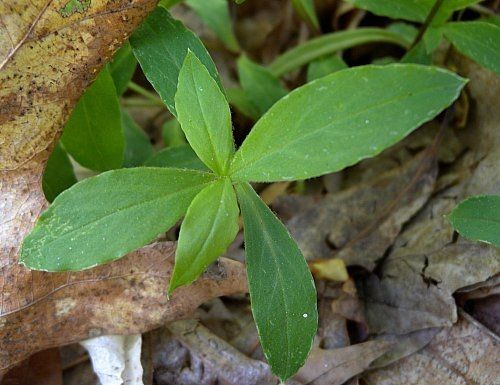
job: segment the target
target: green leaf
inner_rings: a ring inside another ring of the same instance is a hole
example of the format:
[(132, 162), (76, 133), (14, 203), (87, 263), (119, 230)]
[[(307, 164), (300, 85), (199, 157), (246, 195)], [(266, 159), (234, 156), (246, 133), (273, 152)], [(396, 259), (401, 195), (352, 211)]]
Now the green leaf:
[(165, 147), (173, 147), (183, 145), (187, 143), (185, 136), (183, 132), (177, 119), (175, 117), (163, 123), (162, 130), (162, 137)]
[(495, 15), (494, 15), (492, 16), (491, 16), (481, 20), (481, 21), (495, 25), (499, 27), (500, 27), (500, 17)]
[(288, 93), (281, 84), (278, 78), (275, 77), (268, 69), (253, 62), (244, 55), (242, 55), (237, 62), (238, 75), (243, 89), (247, 95), (250, 102), (256, 107), (259, 112), (259, 116), (263, 115), (273, 104)]
[(487, 196), (478, 196), (472, 197), (463, 201), (449, 214), (448, 218), (455, 230), (462, 236), (471, 240), (485, 242), (500, 247), (500, 195), (491, 195)]
[(319, 29), (319, 23), (316, 14), (314, 4), (312, 0), (292, 0), (292, 3), (296, 11), (302, 19), (317, 29)]
[[(395, 19), (402, 19), (419, 22), (424, 22), (431, 10), (436, 0), (349, 0), (347, 1), (358, 7), (367, 10), (377, 15), (389, 17)], [(445, 0), (434, 17), (433, 22), (434, 25), (441, 24), (447, 20), (454, 11), (464, 8), (479, 1), (480, 0)]]
[(176, 115), (174, 99), (177, 87), (179, 73), (188, 50), (192, 50), (205, 66), (222, 90), (222, 88), (217, 70), (209, 54), (197, 36), (183, 25), (180, 21), (173, 19), (167, 10), (162, 7), (157, 7), (130, 37), (130, 41), (134, 53), (145, 75), (172, 113)]
[(178, 89), (175, 98), (175, 104), (179, 121), (188, 141), (200, 159), (216, 173), (223, 176), (227, 173), (230, 161), (234, 152), (234, 146), (232, 134), (231, 114), (228, 102), (216, 83), (200, 60), (190, 51), (187, 55), (179, 75)]
[(412, 44), (418, 34), (418, 29), (414, 26), (410, 24), (402, 22), (395, 22), (390, 24), (387, 28), (388, 31), (395, 33), (399, 35), (404, 38), (408, 45)]
[(270, 64), (268, 68), (274, 76), (279, 77), (325, 55), (331, 54), (363, 44), (378, 42), (385, 42), (397, 44), (405, 48), (409, 45), (405, 37), (397, 33), (387, 30), (375, 28), (358, 28), (350, 30), (326, 34), (303, 43), (287, 51), (281, 55)]
[(250, 100), (247, 93), (241, 88), (234, 87), (226, 89), (226, 92), (229, 103), (237, 109), (246, 116), (256, 121), (261, 115), (257, 108)]
[(371, 64), (378, 65), (385, 65), (390, 64), (397, 63), (399, 60), (391, 56), (384, 56), (382, 57), (373, 59), (371, 63)]
[(448, 23), (443, 28), (444, 34), (460, 52), (472, 59), (486, 68), (500, 74), (500, 28), (492, 23), (479, 22), (464, 22)]
[(166, 9), (168, 9), (182, 2), (184, 0), (161, 0), (158, 2), (158, 6), (160, 6)]
[(276, 103), (256, 124), (234, 157), (230, 170), (233, 180), (246, 181), (276, 181), (305, 179), (340, 170), (365, 158), (373, 156), (402, 139), (421, 124), (432, 119), (456, 99), (465, 83), (464, 79), (451, 72), (434, 67), (393, 64), (384, 66), (363, 66), (340, 71), (307, 84), (293, 91), (285, 98)]
[(70, 159), (65, 151), (58, 142), (49, 158), (43, 175), (42, 184), (43, 189), (46, 199), (51, 202), (62, 192), (70, 187), (77, 182)]
[(177, 146), (168, 148), (159, 151), (143, 164), (150, 167), (168, 167), (184, 169), (189, 169), (203, 171), (209, 171), (205, 164), (199, 159), (191, 147), (187, 144)]
[(153, 148), (149, 138), (126, 111), (122, 109), (121, 114), (122, 122), (125, 138), (125, 150), (123, 166), (126, 167), (133, 167), (141, 165), (153, 155)]
[(273, 372), (283, 381), (295, 374), (304, 363), (310, 351), (317, 327), (318, 318), (316, 304), (316, 292), (314, 282), (303, 255), (285, 227), (247, 183), (236, 186), (238, 198), (243, 216), (247, 273), (253, 315), (256, 323), (262, 347)]
[(65, 126), (61, 140), (65, 148), (79, 164), (87, 168), (99, 171), (104, 171), (121, 167), (124, 157), (124, 149), (125, 145), (121, 122), (120, 110), (114, 82), (107, 67), (105, 67), (79, 100)]
[(232, 27), (228, 4), (228, 0), (186, 0), (186, 2), (198, 15), (207, 26), (211, 29), (230, 51), (237, 52), (241, 49), (240, 48)]
[(387, 16), (394, 19), (402, 19), (423, 22), (431, 10), (434, 0), (386, 0), (382, 1), (378, 0), (346, 0), (357, 7), (358, 7), (369, 11), (380, 16)]
[(189, 284), (198, 278), (209, 265), (225, 252), (227, 248), (235, 238), (239, 230), (238, 222), (239, 210), (233, 186), (228, 178), (219, 180), (204, 188), (193, 200), (187, 211), (185, 218), (181, 226), (175, 258), (175, 266), (169, 286), (169, 294), (182, 285)]
[(423, 34), (423, 39), (426, 49), (427, 53), (432, 53), (439, 45), (441, 41), (442, 37), (442, 29), (439, 27), (434, 27), (430, 26), (426, 31), (424, 35)]
[(58, 196), (48, 210), (41, 215), (35, 227), (24, 240), (21, 253), (20, 262), (31, 269), (49, 271), (77, 271), (112, 261), (148, 243), (175, 224), (186, 211), (193, 198), (208, 184), (214, 180), (213, 174), (185, 170), (162, 168), (130, 168), (110, 171), (81, 181)]
[(115, 54), (112, 60), (109, 64), (109, 69), (115, 85), (116, 89), (117, 95), (120, 96), (124, 93), (128, 86), (128, 84), (131, 80), (134, 73), (137, 65), (137, 61), (134, 56), (130, 45), (128, 40)]
[(410, 63), (426, 65), (432, 65), (432, 54), (429, 53), (423, 40), (422, 40), (406, 53), (401, 60), (401, 63)]
[(310, 82), (340, 70), (348, 68), (347, 64), (344, 61), (340, 56), (334, 55), (330, 55), (318, 59), (310, 63), (307, 70), (307, 82)]

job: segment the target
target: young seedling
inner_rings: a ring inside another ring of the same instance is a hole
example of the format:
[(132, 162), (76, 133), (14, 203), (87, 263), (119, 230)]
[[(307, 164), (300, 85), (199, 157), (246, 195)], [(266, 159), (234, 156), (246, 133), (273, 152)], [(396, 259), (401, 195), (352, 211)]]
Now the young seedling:
[[(373, 156), (402, 139), (421, 124), (432, 119), (456, 99), (465, 83), (464, 79), (443, 69), (410, 64), (360, 67), (339, 71), (311, 82), (293, 91), (274, 104), (257, 122), (239, 149), (234, 148), (230, 110), (213, 65), (207, 58), (201, 61), (198, 55), (206, 55), (206, 51), (175, 51), (184, 58), (177, 73), (173, 67), (179, 65), (176, 60), (166, 67), (152, 65), (154, 55), (161, 56), (147, 35), (158, 30), (147, 27), (141, 33), (150, 48), (141, 45), (140, 35), (130, 41), (144, 71), (180, 123), (188, 142), (206, 168), (191, 169), (147, 167), (112, 170), (79, 182), (59, 195), (24, 241), (19, 262), (32, 269), (51, 271), (72, 271), (85, 269), (115, 260), (152, 241), (184, 217), (181, 226), (174, 269), (168, 291), (193, 282), (217, 257), (223, 254), (238, 232), (239, 208), (243, 217), (248, 281), (253, 313), (264, 352), (274, 373), (283, 381), (293, 375), (304, 363), (311, 348), (317, 327), (316, 291), (312, 277), (302, 253), (284, 226), (251, 187), (250, 182), (271, 182), (307, 179), (340, 170), (365, 158)], [(153, 11), (152, 17), (160, 21), (163, 11)], [(177, 24), (162, 23), (162, 28), (178, 28)], [(179, 81), (172, 86), (172, 76)]]

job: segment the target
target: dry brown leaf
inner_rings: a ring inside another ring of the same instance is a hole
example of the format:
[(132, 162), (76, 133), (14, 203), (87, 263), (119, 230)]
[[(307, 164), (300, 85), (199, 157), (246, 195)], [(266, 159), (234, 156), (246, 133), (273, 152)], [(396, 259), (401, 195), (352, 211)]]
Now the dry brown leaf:
[(450, 328), (443, 329), (425, 349), (398, 362), (386, 368), (366, 374), (363, 379), (367, 385), (496, 385), (500, 384), (500, 368), (498, 364), (500, 357), (498, 346), (498, 338), (471, 318), (465, 315), (460, 318), (457, 324)]
[[(177, 321), (164, 328), (153, 332), (156, 353), (155, 372), (155, 381), (160, 384), (213, 385), (217, 384), (260, 385), (277, 385), (279, 381), (271, 372), (269, 366), (264, 362), (249, 358), (243, 354), (196, 321)], [(290, 380), (286, 385), (299, 385)], [(175, 344), (175, 341), (180, 342), (181, 346)], [(170, 340), (172, 335), (176, 341)]]
[(319, 314), (318, 335), (318, 345), (326, 351), (334, 349), (344, 348), (351, 344), (346, 317), (343, 315), (336, 312), (332, 305), (332, 303), (343, 295), (343, 291), (340, 283), (326, 282), (321, 282), (318, 288), (319, 296), (318, 310)]
[(0, 382), (4, 385), (63, 385), (63, 380), (60, 351), (56, 348), (36, 353), (28, 359), (22, 362), (22, 364), (8, 372), (2, 379), (0, 375)]
[(385, 261), (381, 270), (381, 276), (372, 275), (365, 280), (363, 291), (366, 314), (370, 332), (375, 333), (390, 333), (403, 334), (422, 329), (434, 327), (451, 326), (457, 319), (455, 302), (452, 295), (458, 289), (487, 279), (500, 270), (500, 252), (491, 247), (471, 244), (451, 244), (428, 254), (423, 250), (416, 253), (411, 247), (405, 254), (404, 249), (399, 249)]
[[(300, 212), (286, 224), (308, 259), (326, 258), (332, 255), (332, 248), (336, 248), (335, 257), (343, 259), (347, 265), (359, 265), (371, 270), (391, 245), (405, 223), (424, 205), (433, 189), (437, 170), (434, 156), (425, 151), (402, 166), (387, 172), (367, 182), (335, 194), (329, 194), (317, 203), (310, 203), (310, 208)], [(285, 205), (288, 198), (284, 197), (278, 205), (278, 213), (281, 206)], [(311, 198), (305, 197), (309, 203)]]
[(365, 324), (366, 322), (363, 306), (359, 299), (356, 287), (354, 281), (350, 279), (343, 283), (341, 292), (339, 296), (332, 301), (331, 306), (333, 313), (343, 316), (345, 319), (354, 321), (360, 324)]
[[(273, 385), (278, 384), (278, 380), (270, 371), (269, 367), (266, 363), (246, 357), (232, 346), (196, 321), (177, 321), (164, 328), (151, 333), (154, 348), (155, 383), (172, 385), (176, 384), (209, 385), (219, 384), (258, 385)], [(392, 342), (382, 341), (371, 341), (366, 343), (332, 350), (325, 350), (318, 347), (314, 348), (306, 363), (294, 378), (287, 381), (286, 385), (312, 384), (339, 385), (368, 368), (372, 361), (386, 353), (392, 345)]]
[(70, 13), (62, 10), (69, 2), (65, 0), (8, 0), (0, 2), (0, 276), (0, 372), (21, 361), (32, 353), (45, 348), (65, 344), (101, 334), (138, 333), (172, 320), (184, 317), (202, 302), (216, 296), (245, 290), (244, 272), (240, 264), (226, 260), (222, 261), (219, 267), (192, 286), (177, 294), (169, 301), (164, 296), (172, 263), (167, 258), (173, 254), (174, 247), (171, 243), (156, 244), (140, 250), (115, 263), (81, 273), (57, 274), (30, 271), (16, 263), (21, 242), (47, 204), (41, 188), (41, 176), (52, 146), (59, 135), (73, 105), (101, 67), (155, 5), (153, 0), (92, 0)]
[(158, 243), (132, 253), (118, 262), (80, 273), (64, 274), (31, 273), (36, 289), (33, 293), (38, 296), (18, 297), (25, 302), (10, 312), (4, 313), (0, 321), (0, 342), (2, 349), (0, 356), (2, 368), (7, 368), (34, 352), (50, 346), (57, 346), (104, 334), (122, 334), (139, 333), (159, 326), (167, 322), (187, 317), (202, 303), (216, 296), (231, 294), (237, 291), (244, 291), (245, 275), (240, 263), (228, 260), (221, 260), (219, 266), (206, 273), (202, 278), (190, 286), (182, 288), (167, 301), (165, 293), (172, 267), (174, 248), (172, 243)]
[(474, 136), (467, 141), (472, 149), (466, 163), (460, 164), (466, 171), (460, 184), (443, 191), (429, 201), (423, 210), (418, 213), (396, 239), (391, 253), (380, 268), (377, 276), (373, 275), (366, 279), (364, 284), (366, 311), (371, 333), (393, 333), (402, 334), (430, 327), (450, 326), (457, 320), (455, 300), (452, 295), (456, 290), (466, 286), (474, 285), (496, 275), (500, 270), (500, 250), (493, 247), (472, 243), (460, 238), (456, 240), (451, 226), (445, 217), (456, 205), (462, 199), (472, 194), (500, 193), (500, 186), (498, 180), (500, 147), (491, 144), (500, 143), (500, 138), (497, 121), (498, 109), (492, 108), (492, 89), (500, 93), (500, 82), (497, 76), (475, 65), (464, 59), (460, 59), (464, 75), (473, 78), (467, 87), (474, 105), (471, 111), (472, 120), (463, 136)]
[(326, 350), (319, 348), (313, 349), (304, 367), (302, 367), (294, 378), (304, 384), (317, 385), (340, 385), (352, 377), (366, 370), (374, 360), (386, 353), (391, 348), (391, 343), (384, 341), (369, 341), (364, 343), (354, 345), (338, 349)]
[(373, 361), (369, 368), (381, 368), (389, 365), (422, 349), (434, 338), (436, 334), (442, 330), (442, 328), (430, 328), (420, 330), (403, 335), (390, 334), (377, 336), (375, 339), (391, 342), (393, 344), (390, 351)]

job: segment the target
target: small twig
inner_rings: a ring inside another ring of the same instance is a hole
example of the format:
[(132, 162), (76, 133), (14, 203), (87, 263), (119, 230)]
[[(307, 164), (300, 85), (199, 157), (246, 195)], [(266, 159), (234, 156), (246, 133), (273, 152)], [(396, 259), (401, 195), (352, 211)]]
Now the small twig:
[(421, 27), (418, 33), (409, 50), (413, 48), (420, 42), (431, 23), (444, 1), (445, 0), (436, 0), (436, 2), (435, 3)]
[(482, 5), (478, 4), (472, 4), (467, 7), (468, 8), (480, 14), (488, 16), (495, 16), (496, 14), (494, 11)]
[(133, 82), (129, 82), (128, 87), (130, 89), (143, 96), (155, 104), (159, 106), (165, 107), (165, 105), (163, 102), (156, 94), (149, 91), (144, 88)]

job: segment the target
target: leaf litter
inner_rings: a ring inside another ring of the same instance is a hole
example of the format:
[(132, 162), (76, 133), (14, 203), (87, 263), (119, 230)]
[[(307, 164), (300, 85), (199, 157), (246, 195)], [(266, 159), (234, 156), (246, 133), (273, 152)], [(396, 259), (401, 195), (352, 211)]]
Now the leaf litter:
[[(498, 338), (492, 330), (499, 315), (487, 311), (498, 302), (499, 251), (491, 247), (475, 244), (456, 236), (444, 217), (462, 198), (473, 194), (499, 193), (500, 139), (497, 128), (498, 112), (491, 105), (499, 91), (499, 79), (456, 54), (452, 59), (461, 74), (471, 79), (467, 89), (471, 107), (463, 128), (447, 127), (438, 147), (433, 147), (440, 127), (433, 121), (390, 150), (347, 170), (312, 181), (302, 189), (288, 183), (267, 186), (268, 201), (287, 224), (309, 261), (319, 266), (341, 260), (348, 274), (337, 281), (330, 275), (317, 278), (320, 326), (313, 351), (305, 366), (286, 384), (495, 384), (498, 379)], [(67, 114), (90, 78), (89, 73), (100, 66), (96, 57), (109, 57), (125, 36), (145, 15), (145, 9), (126, 7), (124, 2), (113, 2), (117, 15), (114, 29), (102, 21), (102, 4), (89, 6), (95, 27), (86, 26), (78, 12), (70, 16), (81, 34), (89, 33), (95, 45), (85, 57), (76, 71), (59, 70), (55, 89), (48, 86), (51, 78), (42, 76), (37, 86), (47, 87), (35, 94), (49, 105), (48, 114), (40, 116), (29, 98), (24, 114), (29, 121), (38, 120), (37, 133), (30, 135), (22, 130), (21, 113), (8, 85), (0, 91), (2, 117), (1, 150), (0, 252), (2, 300), (0, 317), (1, 367), (4, 371), (36, 351), (100, 335), (143, 333), (142, 367), (144, 384), (278, 384), (263, 357), (246, 296), (239, 294), (246, 290), (242, 265), (226, 258), (208, 272), (201, 281), (167, 302), (161, 295), (171, 267), (163, 261), (173, 254), (174, 245), (167, 242), (148, 246), (111, 265), (75, 275), (28, 272), (15, 264), (20, 240), (46, 205), (39, 181), (47, 156)], [(257, 0), (247, 8), (256, 11), (236, 28), (244, 44), (264, 62), (296, 41), (290, 41), (291, 32), (300, 29), (298, 40), (306, 39), (308, 33), (295, 19), (289, 7), (262, 6)], [(42, 51), (48, 44), (36, 40), (44, 34), (51, 37), (50, 49), (57, 49), (76, 33), (63, 28), (63, 38), (51, 36), (51, 19), (39, 8), (30, 10), (13, 35), (20, 47), (2, 45), (3, 71), (20, 65), (11, 61), (26, 54), (26, 36)], [(65, 367), (65, 383), (78, 384), (82, 377), (67, 375), (89, 367), (88, 356), (81, 350)], [(365, 12), (339, 6), (334, 23), (356, 25)], [(223, 76), (234, 82), (227, 56), (222, 53), (215, 56)], [(229, 251), (227, 258), (240, 256), (241, 239)], [(30, 35), (25, 34), (39, 13), (40, 17)], [(134, 22), (126, 27), (119, 17), (124, 15)], [(298, 81), (295, 73), (285, 79), (291, 85)], [(114, 311), (124, 315), (118, 324), (112, 315)], [(72, 62), (76, 51), (63, 51)], [(142, 0), (142, 6), (151, 7), (153, 2)], [(110, 35), (101, 42), (104, 30)], [(480, 307), (486, 299), (492, 305)], [(5, 343), (17, 338), (18, 344)], [(290, 194), (295, 189), (303, 194)]]

